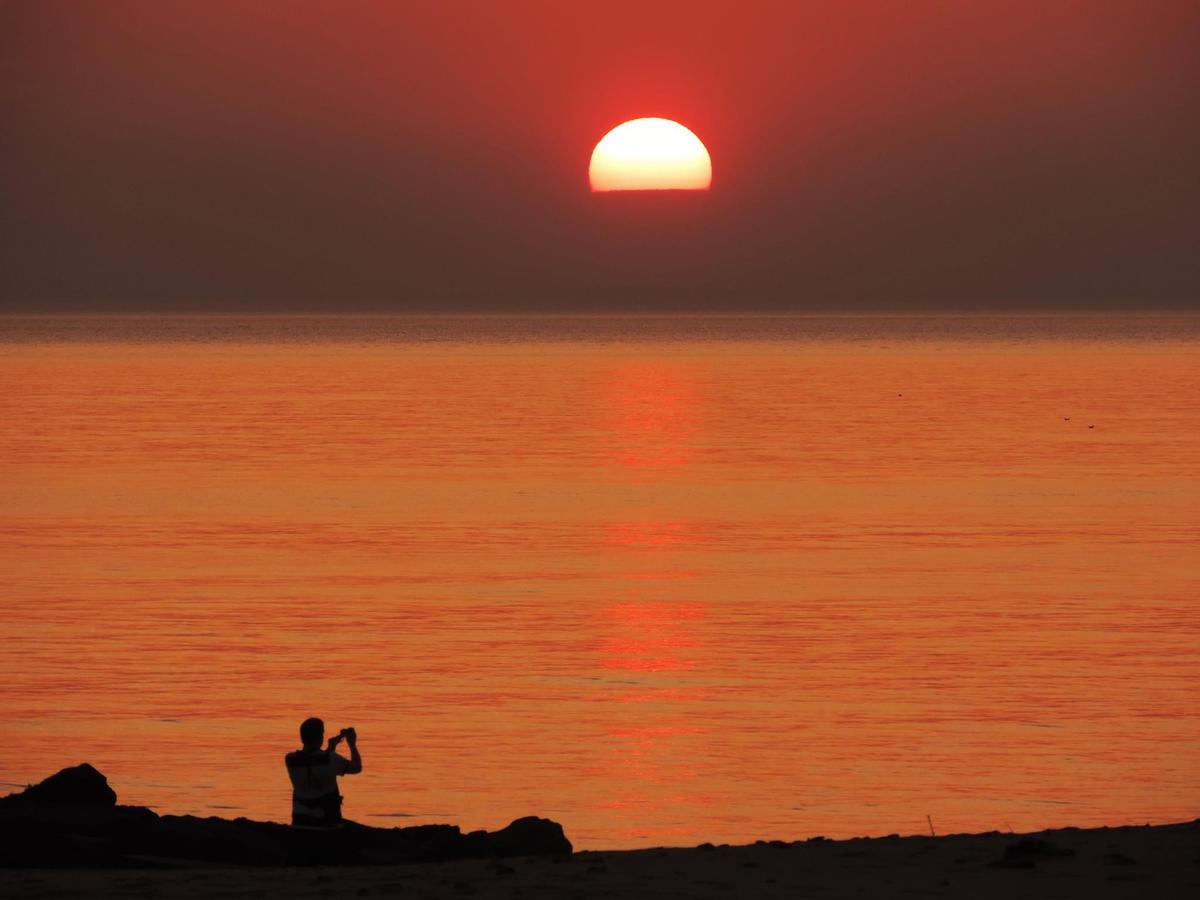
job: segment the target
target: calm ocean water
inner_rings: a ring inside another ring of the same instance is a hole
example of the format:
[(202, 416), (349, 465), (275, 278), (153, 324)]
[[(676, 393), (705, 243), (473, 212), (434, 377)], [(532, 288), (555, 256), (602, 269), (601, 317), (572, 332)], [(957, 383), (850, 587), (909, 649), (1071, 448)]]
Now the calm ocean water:
[(359, 728), (366, 772), (345, 782), (347, 816), (378, 825), (446, 821), (493, 829), (524, 813), (555, 817), (582, 848), (925, 831), (928, 814), (939, 832), (1178, 820), (1200, 813), (1200, 319), (1193, 317), (194, 318), (0, 318), (0, 581), (6, 608), (0, 780), (19, 785), (86, 759), (107, 773), (123, 800), (168, 811), (287, 819), (290, 795), (282, 761), (304, 716)]

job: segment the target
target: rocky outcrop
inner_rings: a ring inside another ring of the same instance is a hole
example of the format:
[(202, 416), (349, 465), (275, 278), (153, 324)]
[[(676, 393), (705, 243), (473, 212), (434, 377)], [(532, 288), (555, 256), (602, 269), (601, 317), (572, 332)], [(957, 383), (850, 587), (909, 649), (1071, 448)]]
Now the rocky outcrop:
[(57, 804), (93, 808), (110, 808), (116, 805), (117, 795), (109, 785), (105, 776), (88, 763), (66, 768), (21, 792), (0, 798), (0, 810)]
[(18, 794), (0, 798), (0, 867), (60, 868), (182, 867), (202, 865), (266, 866), (313, 863), (387, 865), (469, 858), (570, 855), (572, 846), (558, 823), (535, 817), (525, 817), (496, 832), (478, 831), (464, 834), (454, 825), (428, 825), (404, 828), (376, 828), (349, 823), (335, 835), (296, 832), (286, 825), (248, 820), (159, 815), (144, 807), (121, 806), (103, 774), (87, 764), (65, 769)]
[(517, 819), (504, 828), (496, 832), (478, 832), (485, 836), (492, 855), (501, 856), (557, 856), (571, 853), (571, 846), (559, 824), (547, 819), (531, 816)]

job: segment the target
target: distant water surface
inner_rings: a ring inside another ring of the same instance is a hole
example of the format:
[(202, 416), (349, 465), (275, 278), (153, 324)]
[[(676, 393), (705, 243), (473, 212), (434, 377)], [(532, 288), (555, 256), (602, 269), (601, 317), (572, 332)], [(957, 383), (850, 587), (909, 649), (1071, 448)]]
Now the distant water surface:
[(123, 800), (171, 811), (286, 819), (289, 791), (281, 760), (305, 715), (359, 727), (367, 772), (346, 782), (347, 816), (383, 826), (442, 820), (491, 829), (527, 813), (559, 819), (578, 846), (596, 848), (923, 831), (928, 814), (939, 832), (1179, 820), (1200, 809), (1200, 486), (1200, 317), (696, 317), (28, 317), (0, 319), (0, 587), (6, 600), (1, 781), (17, 785), (86, 759), (108, 773)]
[(13, 343), (203, 343), (222, 342), (410, 344), (439, 343), (669, 343), (751, 341), (772, 343), (806, 341), (1061, 341), (1196, 340), (1200, 335), (1200, 316), (1162, 314), (1094, 316), (1034, 315), (843, 315), (655, 315), (633, 316), (577, 315), (432, 315), (393, 316), (271, 315), (243, 316), (12, 316), (0, 319), (0, 340)]

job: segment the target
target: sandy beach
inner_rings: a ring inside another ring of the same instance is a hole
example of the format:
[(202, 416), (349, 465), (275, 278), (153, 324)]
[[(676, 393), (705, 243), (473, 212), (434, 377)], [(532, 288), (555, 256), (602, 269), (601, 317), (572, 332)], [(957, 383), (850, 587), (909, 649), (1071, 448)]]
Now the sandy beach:
[(0, 893), (14, 897), (259, 897), (402, 896), (419, 898), (616, 897), (675, 898), (762, 897), (872, 897), (1069, 898), (1193, 897), (1200, 888), (1200, 822), (1171, 825), (1058, 830), (1029, 835), (1003, 834), (866, 838), (848, 840), (766, 841), (747, 846), (710, 846), (611, 852), (580, 852), (565, 858), (474, 860), (386, 867), (274, 868), (196, 868), (169, 870), (50, 871), (12, 870), (0, 872)]

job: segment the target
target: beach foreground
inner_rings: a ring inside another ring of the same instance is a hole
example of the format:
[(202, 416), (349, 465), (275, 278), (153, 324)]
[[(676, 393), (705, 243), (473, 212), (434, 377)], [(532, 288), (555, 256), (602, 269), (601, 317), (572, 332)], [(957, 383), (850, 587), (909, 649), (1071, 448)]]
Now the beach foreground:
[(120, 806), (103, 773), (83, 763), (0, 800), (0, 896), (29, 897), (387, 896), (432, 897), (797, 897), (1070, 897), (1195, 896), (1200, 886), (1200, 819), (1185, 823), (1084, 829), (1067, 828), (1024, 835), (996, 832), (964, 835), (758, 841), (751, 845), (574, 852), (560, 824), (533, 816), (518, 820), (499, 832), (463, 832), (449, 824), (383, 830), (347, 824), (346, 838), (355, 845), (355, 859), (374, 865), (294, 866), (294, 832), (283, 825), (239, 819), (161, 816), (144, 807)]
[(754, 845), (579, 853), (559, 858), (482, 859), (381, 867), (273, 868), (192, 868), (180, 870), (9, 870), (0, 872), (0, 895), (33, 898), (92, 896), (123, 897), (399, 896), (423, 898), (606, 897), (922, 897), (1021, 898), (1193, 897), (1200, 888), (1200, 822), (1173, 825), (1057, 830), (1022, 836), (1003, 833), (925, 837), (760, 842)]

